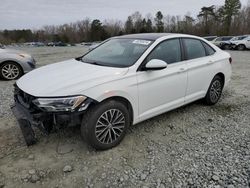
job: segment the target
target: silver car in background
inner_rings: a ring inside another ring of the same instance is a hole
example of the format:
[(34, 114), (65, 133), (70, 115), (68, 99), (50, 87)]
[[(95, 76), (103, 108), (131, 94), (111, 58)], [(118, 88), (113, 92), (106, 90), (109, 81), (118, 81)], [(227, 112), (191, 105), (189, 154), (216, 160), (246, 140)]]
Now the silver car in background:
[(19, 78), (24, 74), (34, 69), (36, 64), (35, 59), (30, 55), (24, 52), (11, 49), (4, 49), (1, 45), (0, 50), (0, 78), (4, 79), (5, 80), (14, 80)]

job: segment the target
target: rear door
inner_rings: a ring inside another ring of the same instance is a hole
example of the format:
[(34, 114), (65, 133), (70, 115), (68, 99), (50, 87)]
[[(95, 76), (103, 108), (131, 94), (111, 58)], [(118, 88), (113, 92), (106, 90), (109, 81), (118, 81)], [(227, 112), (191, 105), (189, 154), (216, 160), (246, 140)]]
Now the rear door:
[(185, 103), (187, 103), (203, 97), (204, 97), (207, 91), (207, 89), (211, 81), (211, 77), (212, 77), (214, 71), (213, 66), (214, 62), (213, 55), (216, 52), (209, 45), (202, 41), (198, 39), (190, 38), (183, 38), (182, 40), (185, 51), (186, 61), (188, 72), (188, 81), (186, 95), (185, 99)]
[(249, 36), (246, 40), (246, 48), (250, 49), (250, 38)]

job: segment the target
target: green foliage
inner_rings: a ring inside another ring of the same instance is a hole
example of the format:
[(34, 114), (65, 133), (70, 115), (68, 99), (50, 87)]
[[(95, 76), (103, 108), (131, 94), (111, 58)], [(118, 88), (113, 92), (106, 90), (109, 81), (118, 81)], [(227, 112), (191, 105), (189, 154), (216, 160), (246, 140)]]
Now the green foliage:
[(162, 11), (158, 11), (156, 14), (155, 20), (156, 24), (156, 31), (159, 32), (163, 32), (164, 30), (163, 16), (161, 12)]
[(125, 23), (125, 32), (128, 34), (132, 33), (133, 29), (133, 21), (131, 16), (128, 16), (128, 18), (126, 22)]
[(232, 22), (233, 16), (234, 16), (238, 14), (241, 7), (241, 3), (240, 0), (225, 0), (225, 5), (223, 6), (219, 9), (220, 13), (220, 15), (223, 21), (224, 21), (225, 27), (225, 32), (224, 32), (225, 34), (229, 34), (230, 30), (230, 27)]
[(211, 21), (212, 20), (213, 20), (215, 16), (215, 12), (214, 11), (215, 7), (213, 4), (212, 6), (206, 7), (202, 7), (200, 13), (198, 14), (198, 18), (202, 18), (204, 26), (205, 34), (209, 35), (210, 33), (210, 25), (209, 25)]
[(153, 32), (153, 25), (151, 20), (149, 19), (147, 19), (146, 26), (146, 31), (149, 33)]

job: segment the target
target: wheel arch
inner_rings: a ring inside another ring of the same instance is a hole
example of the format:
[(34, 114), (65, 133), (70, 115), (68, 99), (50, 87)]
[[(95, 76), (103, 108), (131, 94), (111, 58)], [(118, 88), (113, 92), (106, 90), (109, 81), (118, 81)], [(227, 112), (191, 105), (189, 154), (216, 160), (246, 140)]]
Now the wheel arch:
[(224, 73), (220, 72), (218, 73), (213, 77), (218, 76), (222, 79), (223, 83), (223, 88), (225, 84), (225, 77)]
[(237, 50), (239, 46), (244, 46), (244, 49), (246, 49), (246, 45), (243, 43), (241, 43), (237, 45)]
[(101, 102), (101, 103), (112, 100), (122, 102), (127, 108), (129, 112), (130, 118), (130, 125), (134, 124), (133, 123), (134, 117), (134, 110), (132, 105), (130, 101), (126, 98), (122, 96), (112, 96), (107, 98), (106, 98), (99, 102)]
[(3, 64), (8, 63), (13, 63), (17, 64), (20, 68), (22, 72), (23, 75), (24, 71), (24, 70), (21, 64), (14, 60), (5, 60), (0, 62), (0, 68)]

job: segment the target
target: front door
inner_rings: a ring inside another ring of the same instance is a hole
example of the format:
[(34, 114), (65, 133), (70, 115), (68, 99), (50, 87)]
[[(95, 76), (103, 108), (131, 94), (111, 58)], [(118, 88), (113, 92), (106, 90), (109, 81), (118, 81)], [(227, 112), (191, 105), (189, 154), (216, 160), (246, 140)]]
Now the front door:
[(166, 69), (160, 70), (142, 70), (137, 72), (138, 89), (139, 97), (139, 116), (141, 121), (162, 113), (171, 109), (175, 108), (184, 104), (184, 101), (187, 84), (187, 72), (186, 63), (182, 61), (181, 48), (179, 39), (171, 39), (162, 42), (153, 50), (145, 60), (144, 65), (152, 59), (159, 59), (164, 61), (168, 64)]

